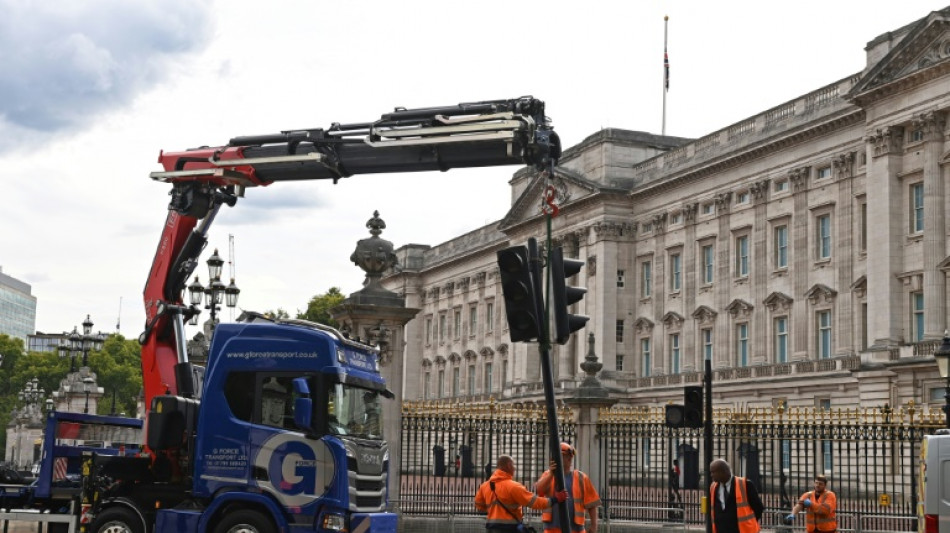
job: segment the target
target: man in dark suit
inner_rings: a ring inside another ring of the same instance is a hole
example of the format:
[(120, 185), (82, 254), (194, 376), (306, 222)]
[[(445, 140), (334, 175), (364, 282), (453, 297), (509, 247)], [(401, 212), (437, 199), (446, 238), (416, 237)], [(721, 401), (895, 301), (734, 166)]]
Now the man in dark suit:
[(712, 514), (713, 533), (758, 533), (760, 529), (759, 522), (762, 516), (764, 507), (754, 484), (745, 478), (733, 476), (730, 464), (722, 459), (717, 459), (710, 464), (710, 474), (713, 482), (710, 488), (710, 498), (709, 507)]

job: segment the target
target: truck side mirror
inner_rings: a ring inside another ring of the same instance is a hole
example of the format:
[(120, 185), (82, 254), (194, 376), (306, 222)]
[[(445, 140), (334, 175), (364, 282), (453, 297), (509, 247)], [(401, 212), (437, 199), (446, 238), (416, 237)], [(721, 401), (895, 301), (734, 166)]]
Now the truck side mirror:
[(304, 430), (310, 430), (312, 421), (312, 402), (310, 395), (309, 387), (305, 378), (294, 378), (293, 383), (295, 396), (294, 409), (294, 422), (297, 427)]

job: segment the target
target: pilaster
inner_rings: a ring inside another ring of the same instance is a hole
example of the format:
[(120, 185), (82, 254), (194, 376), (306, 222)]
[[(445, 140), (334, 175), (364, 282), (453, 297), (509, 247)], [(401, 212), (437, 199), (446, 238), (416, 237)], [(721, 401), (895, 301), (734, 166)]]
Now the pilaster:
[(794, 209), (791, 232), (792, 246), (792, 262), (794, 267), (790, 270), (794, 302), (792, 309), (790, 329), (791, 335), (790, 360), (808, 360), (808, 335), (809, 325), (807, 304), (800, 299), (808, 289), (808, 273), (813, 254), (809, 246), (808, 231), (808, 203), (807, 192), (810, 167), (805, 166), (791, 169), (788, 174), (792, 189)]
[(901, 343), (903, 339), (901, 313), (903, 306), (895, 304), (902, 301), (902, 291), (901, 284), (894, 274), (902, 271), (902, 245), (906, 219), (902, 214), (902, 200), (904, 196), (898, 176), (902, 163), (903, 128), (895, 126), (881, 127), (866, 137), (869, 159), (867, 176), (868, 234), (875, 237), (868, 240), (867, 275), (870, 338), (874, 339), (870, 350), (887, 350)]
[[(682, 266), (684, 272), (682, 276), (684, 301), (683, 306), (684, 313), (696, 308), (696, 301), (698, 277), (697, 266), (699, 260), (696, 242), (696, 214), (698, 210), (698, 203), (693, 202), (683, 206), (683, 216), (685, 227), (685, 235)], [(696, 337), (697, 331), (695, 327), (687, 327), (682, 329), (681, 354), (681, 372), (693, 372), (703, 368), (700, 359), (702, 351), (694, 348), (698, 346)]]
[[(729, 220), (732, 192), (718, 194), (715, 200), (718, 225), (716, 252), (716, 278), (714, 283), (716, 309), (725, 309), (730, 302), (731, 290), (731, 243), (732, 237)], [(724, 316), (716, 322), (713, 361), (713, 368), (728, 368), (734, 366), (732, 354), (730, 350), (730, 339), (731, 325), (729, 320)]]
[(923, 156), (924, 206), (924, 229), (922, 246), (923, 254), (924, 340), (936, 340), (941, 339), (947, 323), (946, 274), (936, 267), (946, 258), (947, 251), (946, 240), (945, 182), (941, 175), (940, 161), (944, 145), (944, 131), (946, 124), (946, 115), (941, 112), (929, 112), (917, 116), (913, 122), (914, 128), (922, 130), (924, 137)]
[[(768, 248), (768, 241), (770, 228), (767, 218), (767, 208), (769, 192), (769, 180), (765, 179), (754, 184), (751, 188), (752, 199), (754, 203), (754, 219), (752, 239), (752, 265), (751, 273), (752, 279), (751, 290), (752, 302), (756, 303), (761, 302), (767, 297), (769, 265)], [(767, 324), (767, 314), (762, 312), (752, 314), (752, 342), (750, 362), (753, 365), (767, 363), (769, 331)]]

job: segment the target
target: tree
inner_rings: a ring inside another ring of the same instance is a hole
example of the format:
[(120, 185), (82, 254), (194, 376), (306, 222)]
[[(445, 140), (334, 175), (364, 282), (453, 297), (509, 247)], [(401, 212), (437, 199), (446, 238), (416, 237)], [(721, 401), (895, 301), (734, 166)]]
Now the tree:
[(339, 325), (332, 317), (329, 310), (339, 305), (346, 298), (338, 287), (332, 287), (324, 294), (319, 294), (312, 297), (308, 303), (306, 311), (302, 312), (298, 311), (297, 318), (314, 322), (321, 323), (333, 327), (338, 327)]
[[(141, 347), (137, 340), (126, 339), (121, 335), (116, 334), (108, 337), (105, 342), (102, 351), (91, 353), (89, 359), (90, 366), (97, 375), (98, 385), (104, 389), (104, 395), (99, 401), (98, 414), (123, 413), (127, 416), (135, 416), (138, 397), (142, 390)], [(115, 404), (113, 408), (113, 397)]]

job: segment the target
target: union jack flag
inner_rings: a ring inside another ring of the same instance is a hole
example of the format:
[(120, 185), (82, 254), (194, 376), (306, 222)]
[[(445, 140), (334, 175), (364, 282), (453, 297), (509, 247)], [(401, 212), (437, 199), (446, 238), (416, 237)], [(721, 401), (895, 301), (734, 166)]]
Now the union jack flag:
[(664, 85), (667, 92), (669, 88), (670, 72), (670, 68), (668, 56), (666, 49), (664, 51)]

